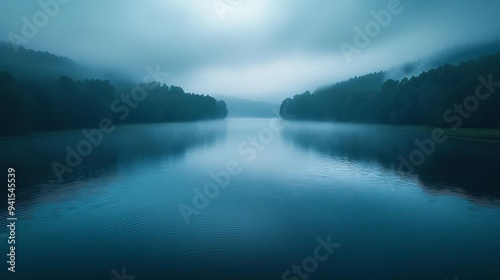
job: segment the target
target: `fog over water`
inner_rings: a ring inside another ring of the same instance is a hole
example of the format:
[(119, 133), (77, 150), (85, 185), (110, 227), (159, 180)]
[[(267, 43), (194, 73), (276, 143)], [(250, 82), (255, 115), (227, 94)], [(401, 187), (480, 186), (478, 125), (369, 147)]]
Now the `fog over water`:
[[(113, 279), (112, 271), (125, 267), (127, 275), (142, 279), (299, 279), (286, 272), (313, 254), (318, 238), (338, 245), (327, 260), (319, 262), (310, 279), (455, 279), (498, 279), (500, 272), (497, 267), (500, 244), (500, 194), (498, 190), (500, 151), (497, 144), (451, 139), (438, 147), (435, 154), (408, 176), (398, 173), (398, 155), (408, 155), (414, 148), (413, 139), (424, 139), (428, 134), (371, 126), (299, 122), (286, 124), (275, 119), (231, 119), (217, 122), (123, 126), (105, 137), (102, 144), (82, 160), (81, 165), (59, 182), (49, 164), (54, 161), (65, 162), (64, 144), (74, 148), (83, 137), (78, 130), (1, 141), (0, 153), (16, 171), (19, 188), (16, 195), (20, 221), (17, 236), (18, 271), (12, 279), (74, 279)], [(237, 163), (231, 176), (227, 176), (228, 162)], [(195, 212), (181, 211), (182, 207), (196, 207)], [(6, 213), (1, 211), (0, 219), (5, 221)], [(0, 275), (12, 276), (5, 269)]]

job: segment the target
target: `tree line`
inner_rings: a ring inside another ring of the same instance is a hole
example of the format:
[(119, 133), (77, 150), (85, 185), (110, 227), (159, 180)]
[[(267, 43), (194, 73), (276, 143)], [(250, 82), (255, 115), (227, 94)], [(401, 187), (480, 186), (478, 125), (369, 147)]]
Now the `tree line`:
[[(4, 70), (0, 75), (0, 135), (18, 135), (41, 131), (61, 130), (97, 127), (102, 119), (107, 118), (118, 124), (172, 122), (218, 119), (225, 118), (227, 114), (226, 103), (209, 96), (187, 93), (180, 87), (166, 85), (155, 82), (137, 85), (129, 82), (124, 82), (113, 84), (108, 80), (95, 79), (75, 80), (65, 75), (57, 79), (47, 77), (18, 79)], [(130, 97), (132, 90), (138, 86), (142, 88), (139, 98)]]
[(500, 54), (482, 57), (455, 65), (446, 64), (412, 77), (399, 80), (385, 79), (386, 72), (379, 72), (353, 78), (326, 88), (317, 89), (314, 93), (306, 92), (284, 100), (280, 108), (280, 113), (283, 118), (301, 120), (370, 123), (404, 125), (418, 125), (446, 127), (500, 128)]

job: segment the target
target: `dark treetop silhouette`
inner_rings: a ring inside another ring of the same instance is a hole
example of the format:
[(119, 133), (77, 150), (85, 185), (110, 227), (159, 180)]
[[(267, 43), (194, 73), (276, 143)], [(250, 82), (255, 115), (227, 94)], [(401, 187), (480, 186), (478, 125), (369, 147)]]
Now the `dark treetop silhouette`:
[[(328, 88), (320, 89), (313, 93), (306, 92), (287, 99), (282, 102), (280, 110), (282, 117), (286, 118), (285, 112), (289, 115), (293, 115), (294, 119), (303, 120), (372, 123), (403, 125), (418, 125), (452, 127), (500, 128), (500, 95), (490, 91), (500, 78), (500, 53), (492, 56), (486, 56), (454, 66), (447, 64), (423, 73), (417, 77), (405, 78), (399, 81), (391, 79), (384, 81), (385, 73), (379, 72), (353, 78), (347, 81), (336, 84)], [(475, 93), (478, 85), (482, 85), (481, 92)], [(475, 97), (478, 93), (482, 98)]]
[[(62, 73), (75, 73), (80, 72), (71, 60), (63, 58), (44, 52), (37, 52), (21, 48), (19, 54), (13, 54), (12, 50), (7, 48), (7, 44), (1, 44), (0, 49), (2, 56), (0, 64), (0, 135), (17, 135), (40, 131), (72, 129), (97, 127), (102, 119), (107, 118), (117, 124), (130, 123), (148, 123), (190, 121), (226, 118), (227, 112), (225, 101), (218, 101), (211, 96), (187, 93), (180, 87), (166, 85), (155, 82), (140, 84), (148, 96), (138, 102), (124, 100), (123, 96), (130, 95), (133, 88), (138, 85), (130, 82), (113, 82), (103, 79), (92, 79), (76, 80), (66, 75), (58, 76)], [(28, 70), (38, 72), (28, 73)]]

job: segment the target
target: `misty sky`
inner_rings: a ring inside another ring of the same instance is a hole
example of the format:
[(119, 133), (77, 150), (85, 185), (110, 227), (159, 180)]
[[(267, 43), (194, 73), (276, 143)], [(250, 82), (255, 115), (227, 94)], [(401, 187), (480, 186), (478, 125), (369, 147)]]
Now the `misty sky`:
[[(386, 69), (430, 54), (454, 46), (491, 41), (500, 37), (500, 0), (471, 1), (401, 0), (399, 14), (393, 14), (391, 19), (361, 52), (351, 56), (352, 61), (348, 63), (339, 46), (343, 42), (354, 46), (355, 26), (364, 29), (367, 23), (374, 19), (371, 11), (387, 10), (389, 0), (221, 0), (217, 5), (221, 10), (217, 11), (214, 4), (218, 1), (203, 0), (70, 0), (68, 4), (60, 5), (60, 10), (23, 45), (27, 48), (47, 51), (95, 66), (104, 66), (119, 69), (138, 81), (146, 74), (145, 66), (159, 64), (162, 70), (170, 73), (166, 84), (174, 84), (194, 93), (232, 95), (251, 99), (278, 102), (285, 98), (357, 75)], [(0, 32), (6, 41), (9, 32), (22, 35), (23, 17), (31, 19), (41, 8), (36, 1), (0, 0)]]

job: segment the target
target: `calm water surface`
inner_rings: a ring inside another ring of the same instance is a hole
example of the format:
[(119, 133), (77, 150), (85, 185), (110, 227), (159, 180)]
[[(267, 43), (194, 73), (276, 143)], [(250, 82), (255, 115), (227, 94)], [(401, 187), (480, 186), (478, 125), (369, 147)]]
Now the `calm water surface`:
[[(313, 257), (319, 238), (341, 245), (309, 272), (301, 271), (311, 279), (500, 279), (500, 144), (451, 139), (440, 145), (413, 174), (398, 173), (398, 156), (407, 157), (416, 147), (413, 140), (428, 138), (430, 134), (361, 125), (282, 123), (267, 119), (230, 119), (225, 121), (182, 124), (164, 124), (122, 127), (104, 137), (104, 142), (59, 182), (51, 166), (54, 161), (65, 162), (67, 144), (74, 148), (85, 137), (79, 132), (65, 132), (18, 139), (0, 140), (1, 167), (5, 178), (8, 165), (16, 168), (17, 184), (17, 261), (15, 274), (7, 273), (6, 257), (7, 247), (6, 239), (1, 239), (2, 265), (1, 279), (114, 279), (113, 270), (141, 279), (278, 279), (294, 265), (302, 265), (305, 258)], [(211, 171), (224, 179), (228, 165), (233, 172), (225, 188), (212, 189), (211, 198), (199, 199), (195, 194), (214, 181)], [(193, 207), (192, 215), (183, 217), (178, 205)], [(6, 199), (2, 199), (0, 220), (5, 221)], [(302, 279), (292, 273), (286, 279)], [(276, 130), (276, 125), (284, 125), (284, 129)]]

